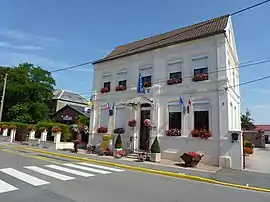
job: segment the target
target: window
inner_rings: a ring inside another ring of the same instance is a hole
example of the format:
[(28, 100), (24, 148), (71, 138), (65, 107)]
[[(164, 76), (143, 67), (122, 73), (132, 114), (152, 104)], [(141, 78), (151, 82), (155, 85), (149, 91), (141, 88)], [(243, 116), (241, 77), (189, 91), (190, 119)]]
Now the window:
[(111, 82), (104, 82), (104, 88), (108, 88), (110, 91)]
[(180, 129), (181, 131), (181, 112), (169, 112), (169, 129)]
[[(208, 57), (203, 57), (201, 58), (197, 58), (192, 60), (193, 63), (194, 75), (195, 80), (193, 81), (205, 80), (209, 79), (208, 78)], [(201, 74), (207, 75), (203, 78), (197, 77), (201, 75), (203, 75)]]
[(182, 73), (180, 72), (175, 72), (168, 74), (170, 75), (170, 79), (181, 79), (182, 77)]
[(194, 111), (194, 129), (204, 129), (209, 130), (209, 112), (207, 111)]
[(181, 129), (181, 119), (182, 121), (181, 114), (181, 105), (177, 104), (170, 104), (169, 106), (168, 104), (169, 120), (169, 129)]
[(126, 113), (125, 108), (117, 108), (116, 111), (116, 119), (115, 128), (125, 128), (126, 120)]
[(126, 80), (121, 80), (123, 81), (118, 81), (118, 85), (121, 86), (126, 87)]
[[(140, 71), (142, 78), (143, 87), (150, 87), (151, 86), (151, 82), (152, 78), (151, 79), (152, 75), (152, 69), (153, 68), (150, 67), (146, 68), (140, 69)], [(147, 83), (149, 84), (146, 86), (145, 85)]]
[(101, 108), (100, 113), (100, 127), (106, 127), (106, 128), (108, 127), (109, 117), (109, 110), (105, 109), (106, 108)]
[[(142, 78), (142, 82), (144, 86), (146, 82), (147, 83), (148, 83), (150, 88), (151, 84), (151, 76), (145, 76), (143, 77)], [(144, 87), (146, 87), (145, 85)]]

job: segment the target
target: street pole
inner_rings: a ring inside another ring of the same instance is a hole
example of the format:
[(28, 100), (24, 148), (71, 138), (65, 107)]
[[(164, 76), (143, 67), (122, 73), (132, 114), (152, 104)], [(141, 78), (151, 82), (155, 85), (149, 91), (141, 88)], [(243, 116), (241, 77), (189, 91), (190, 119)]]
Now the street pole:
[(0, 108), (0, 123), (2, 121), (2, 117), (3, 111), (4, 101), (6, 88), (7, 78), (8, 74), (6, 73), (4, 78), (4, 82), (2, 96)]

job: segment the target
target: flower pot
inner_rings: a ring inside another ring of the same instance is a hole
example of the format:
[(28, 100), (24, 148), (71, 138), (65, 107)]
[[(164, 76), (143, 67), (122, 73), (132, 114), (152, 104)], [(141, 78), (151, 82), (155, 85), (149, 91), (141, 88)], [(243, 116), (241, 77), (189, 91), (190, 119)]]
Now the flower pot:
[(155, 162), (160, 162), (161, 160), (161, 153), (151, 153), (150, 156), (150, 161)]
[(116, 158), (121, 158), (122, 156), (117, 153), (120, 151), (122, 151), (122, 148), (115, 148), (113, 152), (113, 156)]
[(204, 155), (192, 156), (187, 153), (184, 153), (181, 157), (184, 162), (185, 162), (185, 166), (188, 167), (196, 167), (198, 163), (199, 163), (201, 159)]

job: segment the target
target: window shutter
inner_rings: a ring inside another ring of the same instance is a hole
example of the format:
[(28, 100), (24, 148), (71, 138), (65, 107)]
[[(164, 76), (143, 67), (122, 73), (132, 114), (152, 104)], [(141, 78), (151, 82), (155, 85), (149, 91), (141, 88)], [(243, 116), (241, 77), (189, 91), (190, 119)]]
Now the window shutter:
[(125, 110), (127, 109), (123, 108), (117, 108), (116, 111), (116, 128), (125, 128), (126, 119), (126, 115)]
[(196, 68), (203, 68), (208, 67), (208, 57), (202, 57), (204, 58), (193, 59), (193, 67)]
[(194, 111), (209, 111), (209, 103), (194, 103), (193, 106)]
[(181, 62), (177, 62), (179, 63), (168, 64), (168, 73), (181, 72), (182, 70), (182, 63)]
[(104, 74), (103, 77), (103, 82), (107, 82), (111, 81), (111, 79), (112, 75), (110, 74)]
[(117, 73), (117, 80), (120, 81), (127, 80), (127, 72), (121, 72)]
[(141, 75), (142, 77), (151, 76), (152, 74), (152, 67), (148, 68), (146, 68), (140, 69)]
[(109, 117), (109, 110), (105, 109), (102, 108), (100, 112), (100, 127), (106, 127), (106, 128), (108, 127)]
[(183, 107), (184, 106), (177, 104), (173, 104), (175, 105), (168, 105), (168, 110), (169, 114), (171, 112), (181, 112)]

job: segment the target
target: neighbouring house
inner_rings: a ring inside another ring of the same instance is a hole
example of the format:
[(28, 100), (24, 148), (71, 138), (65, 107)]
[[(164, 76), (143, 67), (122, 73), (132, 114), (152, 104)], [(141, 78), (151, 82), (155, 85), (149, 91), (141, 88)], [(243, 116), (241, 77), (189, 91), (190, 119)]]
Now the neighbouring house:
[(265, 144), (270, 144), (270, 138), (269, 140), (270, 132), (270, 125), (254, 125), (257, 127), (253, 130), (259, 131), (258, 130), (264, 131), (265, 140)]
[[(115, 103), (114, 112), (114, 128), (126, 128), (123, 136), (124, 146), (131, 144), (134, 150), (148, 150), (156, 135), (159, 139), (163, 158), (179, 161), (181, 153), (192, 151), (203, 153), (202, 163), (210, 165), (223, 166), (238, 169), (242, 168), (243, 154), (240, 117), (239, 65), (231, 15), (226, 15), (151, 37), (116, 47), (113, 51), (103, 58), (94, 62), (93, 102), (94, 106), (91, 116), (91, 136), (89, 140), (96, 144), (100, 139), (101, 135), (96, 133), (99, 126), (108, 127), (109, 114), (107, 108), (108, 102), (111, 107)], [(193, 130), (203, 128), (211, 132), (213, 136), (206, 140), (191, 135)], [(168, 136), (166, 131), (178, 128), (181, 132), (181, 136)], [(149, 118), (155, 126), (152, 130), (146, 127), (144, 120)], [(137, 125), (133, 128), (128, 127), (128, 120), (136, 119)], [(232, 141), (231, 132), (239, 135), (238, 141)], [(142, 83), (144, 93), (138, 93), (138, 87)], [(183, 104), (179, 104), (180, 96)], [(134, 107), (127, 107), (124, 103)]]
[(82, 115), (88, 118), (90, 117), (90, 112), (85, 112), (85, 107), (87, 107), (88, 100), (81, 95), (80, 94), (64, 90), (58, 90), (54, 91), (54, 96), (52, 101), (53, 103), (53, 113), (51, 117), (51, 118), (57, 122), (62, 123), (68, 124), (68, 125), (76, 123), (76, 118), (78, 115)]
[(66, 105), (54, 113), (50, 118), (56, 122), (65, 124), (70, 125), (75, 124), (77, 119), (78, 115), (80, 115), (84, 116), (89, 119), (90, 117), (90, 113), (89, 111), (85, 111), (85, 107), (72, 105), (68, 104), (66, 104)]
[(53, 97), (52, 101), (53, 105), (53, 112), (55, 112), (59, 110), (64, 107), (64, 106), (68, 104), (76, 106), (85, 107), (89, 101), (86, 98), (79, 94), (74, 92), (72, 92), (65, 90), (58, 89), (53, 92)]

